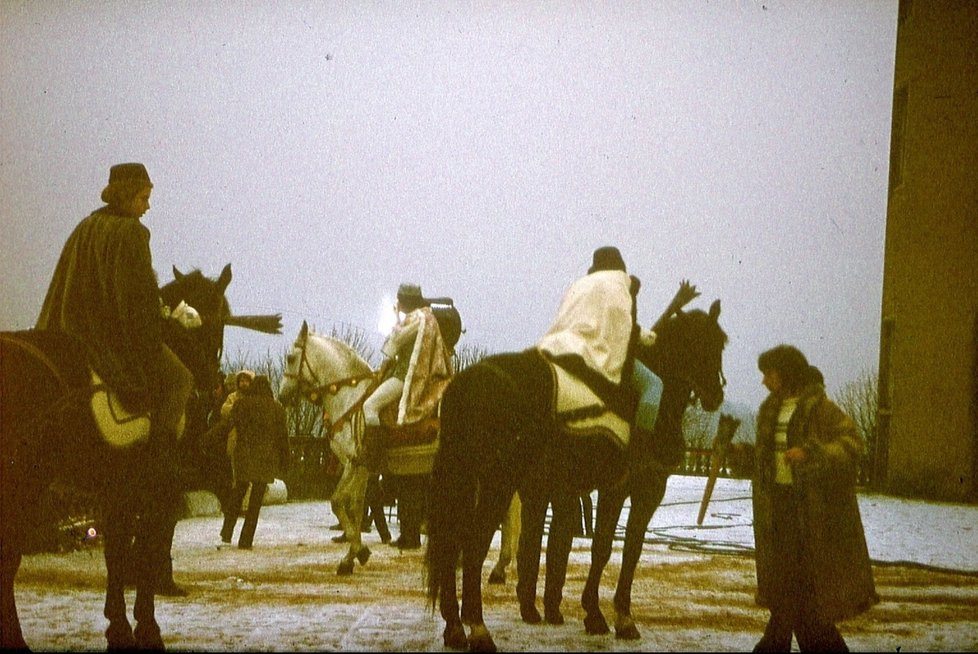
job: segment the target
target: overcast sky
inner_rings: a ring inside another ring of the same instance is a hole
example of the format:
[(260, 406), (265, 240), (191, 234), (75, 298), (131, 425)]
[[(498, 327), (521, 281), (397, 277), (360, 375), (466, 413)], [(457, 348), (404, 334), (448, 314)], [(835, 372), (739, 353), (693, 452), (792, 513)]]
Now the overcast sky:
[(759, 352), (783, 341), (798, 345), (824, 372), (831, 392), (877, 366), (897, 0), (658, 0), (654, 2), (73, 2), (0, 0), (0, 329), (27, 329), (36, 317), (62, 245), (77, 222), (97, 206), (111, 164), (127, 161), (145, 162), (155, 186), (146, 222), (161, 284), (172, 279), (171, 266), (215, 275), (230, 261), (235, 275), (227, 294), (235, 314), (282, 312), (282, 337), (227, 330), (228, 351), (284, 352), (304, 319), (321, 331), (348, 325), (372, 333), (401, 281), (420, 283), (426, 296), (453, 296), (467, 328), (462, 343), (492, 351), (523, 350), (547, 330), (565, 288), (588, 268), (593, 248), (611, 243), (621, 248), (630, 272), (643, 279), (638, 318), (648, 326), (658, 315), (684, 277), (702, 290), (696, 308), (721, 298), (721, 322), (731, 337), (725, 356), (728, 400), (756, 405), (765, 395), (755, 363)]

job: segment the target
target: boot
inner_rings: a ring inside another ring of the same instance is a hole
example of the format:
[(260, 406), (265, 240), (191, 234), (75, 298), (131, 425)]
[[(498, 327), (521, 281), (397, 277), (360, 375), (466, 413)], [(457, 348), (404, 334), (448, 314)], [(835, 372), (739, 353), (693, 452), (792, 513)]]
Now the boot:
[(362, 464), (366, 466), (369, 471), (374, 474), (382, 471), (385, 462), (384, 435), (384, 428), (380, 426), (367, 425), (364, 431), (363, 440), (359, 457)]

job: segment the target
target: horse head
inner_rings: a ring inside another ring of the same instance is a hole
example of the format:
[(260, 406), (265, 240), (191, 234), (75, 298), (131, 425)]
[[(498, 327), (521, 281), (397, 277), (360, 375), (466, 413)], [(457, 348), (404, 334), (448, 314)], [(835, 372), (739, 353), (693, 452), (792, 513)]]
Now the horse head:
[(182, 302), (196, 310), (200, 317), (200, 326), (192, 330), (187, 330), (168, 321), (165, 338), (168, 344), (193, 373), (197, 387), (208, 390), (217, 386), (221, 378), (220, 362), (223, 351), (224, 326), (230, 313), (225, 291), (231, 280), (231, 266), (227, 264), (217, 279), (208, 278), (198, 270), (185, 274), (173, 267), (174, 280), (163, 286), (159, 291), (163, 302), (172, 309)]
[(299, 333), (286, 357), (282, 383), (278, 395), (281, 402), (292, 403), (299, 395), (316, 405), (325, 404), (348, 388), (355, 388), (373, 377), (370, 367), (364, 359), (358, 355), (354, 349), (339, 339), (315, 334), (309, 328), (304, 320)]
[(216, 279), (208, 278), (197, 269), (185, 274), (173, 266), (174, 279), (159, 290), (164, 303), (172, 309), (182, 302), (196, 310), (200, 317), (200, 327), (187, 331), (168, 324), (167, 341), (193, 373), (199, 389), (210, 390), (217, 386), (221, 380), (220, 363), (223, 353), (224, 326), (237, 326), (272, 334), (281, 333), (281, 314), (253, 316), (234, 316), (224, 293), (232, 280), (231, 264), (227, 264)]
[(649, 348), (640, 349), (637, 357), (663, 380), (670, 379), (682, 382), (690, 389), (694, 402), (697, 398), (705, 411), (716, 411), (723, 402), (725, 381), (722, 369), (722, 354), (728, 339), (718, 322), (720, 311), (720, 300), (715, 300), (707, 313), (698, 309), (677, 312), (658, 327), (656, 342)]

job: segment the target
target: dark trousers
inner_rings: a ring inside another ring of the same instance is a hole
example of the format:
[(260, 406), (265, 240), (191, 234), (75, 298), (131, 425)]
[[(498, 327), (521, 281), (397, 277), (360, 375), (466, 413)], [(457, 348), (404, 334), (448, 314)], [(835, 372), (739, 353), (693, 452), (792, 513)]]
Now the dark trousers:
[[(238, 547), (244, 549), (248, 549), (252, 547), (259, 514), (267, 487), (267, 483), (259, 482), (252, 482), (244, 523), (239, 536)], [(240, 508), (249, 486), (248, 482), (239, 481), (234, 488), (229, 496), (229, 504), (225, 513), (221, 534), (222, 540), (229, 543), (233, 537), (233, 533), (240, 512)]]
[(365, 497), (363, 523), (364, 529), (368, 529), (372, 520), (379, 534), (383, 542), (390, 542), (391, 536), (384, 511), (384, 494), (379, 475), (375, 473), (369, 477)]
[(397, 512), (400, 531), (398, 542), (403, 546), (415, 547), (420, 545), (421, 526), (426, 515), (427, 505), (428, 486), (430, 479), (430, 475), (399, 475), (385, 478), (394, 481), (397, 500)]
[(848, 652), (848, 647), (835, 625), (819, 617), (815, 601), (812, 565), (806, 550), (806, 541), (800, 517), (801, 502), (791, 487), (776, 488), (773, 499), (774, 544), (776, 557), (782, 564), (780, 587), (771, 609), (771, 614), (762, 638), (753, 649), (757, 652), (789, 652), (793, 636), (797, 639), (800, 650), (804, 652)]

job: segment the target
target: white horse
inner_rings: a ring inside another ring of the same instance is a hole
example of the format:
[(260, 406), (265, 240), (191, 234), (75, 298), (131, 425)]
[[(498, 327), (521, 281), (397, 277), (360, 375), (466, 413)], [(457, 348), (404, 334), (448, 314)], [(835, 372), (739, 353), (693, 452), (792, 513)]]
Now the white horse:
[(488, 581), (491, 584), (505, 584), (507, 570), (517, 551), (521, 529), (521, 503), (518, 492), (514, 494), (500, 528), (500, 551), (498, 560), (490, 574)]
[(370, 366), (347, 344), (337, 339), (310, 333), (307, 324), (303, 322), (300, 332), (288, 356), (278, 399), (284, 403), (292, 402), (300, 395), (309, 402), (321, 407), (324, 413), (324, 424), (329, 424), (330, 448), (343, 465), (342, 476), (331, 499), (332, 508), (339, 520), (350, 548), (336, 570), (338, 575), (351, 575), (356, 561), (366, 564), (372, 552), (361, 541), (361, 524), (369, 471), (360, 459), (364, 430), (363, 403), (374, 384), (376, 376)]

